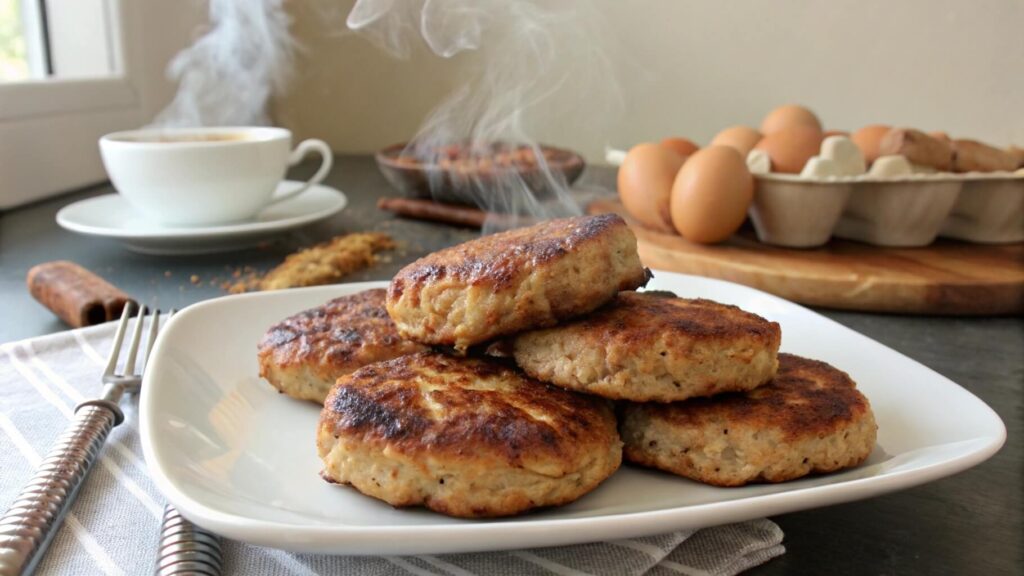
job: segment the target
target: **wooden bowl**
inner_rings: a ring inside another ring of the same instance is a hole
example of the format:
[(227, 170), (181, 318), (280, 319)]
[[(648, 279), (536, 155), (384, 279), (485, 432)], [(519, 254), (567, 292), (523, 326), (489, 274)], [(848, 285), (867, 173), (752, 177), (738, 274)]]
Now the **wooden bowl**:
[[(538, 165), (532, 148), (494, 143), (488, 147), (495, 152), (488, 154), (463, 154), (460, 145), (447, 146), (425, 162), (414, 156), (403, 154), (408, 145), (401, 143), (384, 148), (376, 153), (375, 158), (380, 171), (393, 187), (408, 197), (432, 199), (443, 202), (477, 204), (482, 195), (495, 193), (511, 183), (520, 181), (541, 198), (553, 193), (551, 179)], [(555, 176), (555, 182), (561, 177), (568, 187), (583, 173), (585, 165), (583, 158), (575, 152), (540, 144), (539, 149), (544, 156), (549, 169)]]

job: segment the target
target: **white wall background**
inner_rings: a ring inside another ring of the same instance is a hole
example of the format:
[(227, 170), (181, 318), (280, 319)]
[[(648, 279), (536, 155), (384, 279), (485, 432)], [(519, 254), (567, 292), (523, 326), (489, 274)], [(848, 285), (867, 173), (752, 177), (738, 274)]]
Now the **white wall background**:
[[(622, 146), (679, 134), (705, 144), (719, 129), (736, 124), (757, 125), (762, 115), (778, 104), (800, 102), (814, 109), (829, 128), (851, 129), (877, 122), (946, 131), (955, 136), (979, 138), (1000, 145), (1024, 145), (1024, 0), (779, 0), (771, 1), (593, 0), (603, 12), (611, 36), (597, 40), (608, 51), (622, 96), (617, 114), (599, 114), (589, 108), (601, 98), (573, 96), (582, 118), (538, 117), (538, 139), (575, 148), (598, 160), (605, 145)], [(458, 82), (458, 73), (472, 63), (472, 55), (445, 61), (421, 51), (405, 62), (392, 59), (360, 37), (343, 34), (343, 21), (351, 1), (330, 2), (331, 10), (310, 8), (308, 3), (293, 3), (296, 31), (305, 48), (290, 93), (274, 104), (277, 121), (296, 130), (299, 137), (325, 137), (338, 152), (365, 152), (409, 137), (432, 106)]]

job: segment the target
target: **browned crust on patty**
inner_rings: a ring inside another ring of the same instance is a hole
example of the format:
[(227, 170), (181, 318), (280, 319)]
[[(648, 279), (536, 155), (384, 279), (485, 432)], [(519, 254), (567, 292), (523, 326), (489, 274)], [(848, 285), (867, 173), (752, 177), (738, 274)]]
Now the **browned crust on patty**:
[(428, 351), (374, 364), (340, 378), (324, 404), (319, 423), (318, 449), (325, 466), (323, 475), (328, 481), (350, 484), (361, 492), (397, 506), (423, 505), (435, 511), (459, 517), (488, 517), (515, 514), (535, 508), (568, 503), (590, 491), (617, 469), (621, 461), (621, 442), (609, 403), (533, 381), (508, 364), (494, 359), (454, 357)]
[[(514, 467), (541, 467), (554, 474), (563, 474), (572, 469), (580, 456), (579, 445), (593, 439), (610, 438), (618, 433), (608, 427), (610, 410), (604, 401), (563, 390), (528, 378), (501, 362), (479, 358), (462, 358), (427, 352), (370, 365), (340, 378), (325, 403), (321, 423), (333, 434), (357, 435), (368, 441), (379, 442), (407, 454), (425, 453), (461, 456), (471, 450), (476, 458), (483, 455)], [(510, 382), (508, 388), (488, 390), (484, 383), (496, 379)], [(444, 408), (444, 415), (431, 414), (427, 397)], [(544, 414), (551, 422), (535, 418), (530, 414)], [(438, 387), (427, 393), (420, 385)], [(550, 470), (552, 463), (557, 463), (557, 470)]]
[(779, 371), (770, 383), (748, 392), (723, 394), (712, 398), (699, 398), (668, 404), (625, 404), (621, 426), (625, 444), (624, 455), (628, 461), (661, 469), (713, 485), (735, 486), (753, 482), (779, 482), (798, 478), (810, 473), (826, 473), (858, 465), (867, 458), (875, 444), (877, 426), (869, 403), (847, 374), (825, 363), (789, 354), (779, 354)]
[(777, 352), (781, 338), (780, 325), (736, 307), (704, 299), (683, 299), (666, 292), (623, 292), (605, 306), (587, 315), (556, 327), (523, 333), (515, 339), (513, 348), (517, 363), (533, 377), (575, 390), (615, 399), (668, 402), (729, 391), (748, 390), (767, 382), (775, 373)]
[[(612, 214), (550, 220), (533, 226), (487, 236), (430, 254), (403, 268), (393, 279), (388, 290), (387, 308), (404, 336), (431, 344), (451, 345), (461, 349), (527, 328), (552, 325), (559, 320), (591, 311), (613, 297), (616, 292), (644, 285), (650, 276), (636, 254), (636, 239), (620, 216)], [(484, 319), (467, 334), (468, 323), (448, 316), (481, 313)], [(459, 309), (463, 304), (471, 309)]]
[[(518, 277), (535, 267), (570, 254), (581, 244), (593, 241), (617, 229), (628, 228), (622, 218), (612, 213), (594, 216), (549, 220), (533, 226), (516, 229), (487, 236), (432, 253), (401, 270), (394, 278), (389, 288), (389, 298), (396, 298), (408, 289), (414, 290), (419, 284), (445, 278), (452, 278), (471, 286), (485, 285), (498, 292), (513, 287)], [(638, 274), (635, 282), (644, 282)]]
[[(323, 305), (298, 313), (272, 326), (258, 343), (258, 358), (260, 365), (260, 375), (280, 390), (300, 398), (321, 402), (337, 378), (371, 363), (425, 350), (426, 347), (401, 338), (384, 307), (386, 291), (381, 287), (334, 299)], [(298, 386), (291, 380), (304, 380), (305, 386)]]
[(820, 361), (783, 353), (779, 354), (780, 368), (775, 378), (767, 384), (749, 392), (728, 394), (710, 398), (699, 398), (680, 403), (649, 407), (651, 412), (675, 425), (686, 426), (705, 426), (714, 422), (722, 422), (761, 429), (774, 429), (783, 432), (786, 440), (829, 433), (839, 424), (854, 420), (870, 410), (867, 399), (856, 389), (854, 381), (846, 373)]
[(780, 325), (738, 307), (700, 298), (694, 299), (678, 298), (665, 291), (623, 292), (609, 305), (571, 324), (573, 331), (583, 333), (594, 342), (600, 344), (622, 342), (640, 346), (651, 344), (667, 335), (693, 342), (707, 340), (736, 340), (749, 337), (764, 347), (777, 345), (781, 337)]

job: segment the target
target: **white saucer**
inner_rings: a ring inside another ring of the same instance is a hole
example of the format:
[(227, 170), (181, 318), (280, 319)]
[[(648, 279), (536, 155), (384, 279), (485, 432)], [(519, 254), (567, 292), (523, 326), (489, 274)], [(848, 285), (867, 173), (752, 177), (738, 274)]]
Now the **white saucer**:
[[(339, 190), (324, 185), (315, 185), (300, 195), (268, 207), (251, 220), (226, 225), (191, 227), (169, 227), (147, 220), (136, 212), (120, 194), (108, 194), (76, 202), (61, 209), (56, 216), (57, 223), (63, 228), (77, 233), (119, 240), (129, 249), (137, 252), (162, 255), (214, 253), (251, 246), (272, 235), (330, 217), (344, 208), (348, 202), (347, 197)], [(302, 183), (285, 180), (279, 186), (292, 187)]]

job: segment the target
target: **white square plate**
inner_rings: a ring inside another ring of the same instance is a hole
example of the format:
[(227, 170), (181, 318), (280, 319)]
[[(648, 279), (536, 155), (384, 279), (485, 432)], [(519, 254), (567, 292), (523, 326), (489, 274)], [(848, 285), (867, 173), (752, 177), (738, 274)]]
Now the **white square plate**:
[(228, 538), (290, 550), (340, 554), (423, 554), (523, 548), (624, 538), (715, 525), (869, 497), (935, 480), (978, 464), (996, 452), (1005, 440), (1005, 426), (990, 408), (963, 388), (903, 355), (798, 305), (747, 287), (711, 279), (658, 272), (648, 288), (670, 290), (684, 297), (704, 297), (736, 305), (782, 324), (782, 350), (822, 360), (850, 373), (872, 404), (879, 427), (877, 447), (864, 465), (846, 472), (773, 485), (718, 489), (662, 473), (626, 466), (590, 494), (570, 505), (509, 519), (482, 521), (457, 520), (420, 509), (398, 510), (349, 488), (328, 484), (318, 476), (321, 466), (314, 447), (318, 407), (282, 396), (257, 376), (256, 345), (266, 328), (285, 317), (338, 296), (385, 285), (382, 281), (225, 297), (188, 307), (160, 334), (144, 382), (140, 405), (144, 454), (158, 487), (187, 518)]

